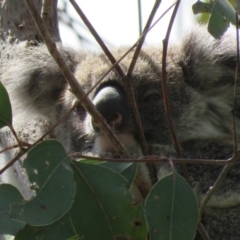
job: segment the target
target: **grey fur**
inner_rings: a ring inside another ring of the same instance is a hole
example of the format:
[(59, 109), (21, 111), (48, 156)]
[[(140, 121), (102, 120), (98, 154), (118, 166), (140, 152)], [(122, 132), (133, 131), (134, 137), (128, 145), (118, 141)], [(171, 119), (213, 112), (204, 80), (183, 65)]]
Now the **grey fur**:
[[(231, 110), (233, 106), (233, 90), (235, 73), (236, 57), (235, 37), (227, 34), (219, 40), (213, 39), (201, 26), (186, 35), (181, 44), (169, 46), (168, 61), (167, 65), (169, 94), (173, 121), (178, 139), (179, 139), (184, 157), (189, 158), (201, 158), (226, 159), (231, 157), (233, 151), (232, 138), (232, 123)], [(9, 61), (2, 74), (1, 80), (8, 89), (14, 109), (14, 123), (19, 129), (26, 124), (24, 115), (29, 117), (29, 110), (33, 117), (41, 118), (47, 120), (50, 125), (57, 121), (72, 105), (75, 98), (69, 90), (58, 68), (48, 53), (44, 46), (19, 49), (19, 58), (13, 61)], [(171, 143), (171, 139), (165, 115), (161, 92), (161, 48), (155, 47), (147, 47), (141, 53), (133, 74), (133, 86), (145, 134), (151, 153), (155, 155), (175, 157), (176, 155)], [(212, 239), (231, 240), (240, 239), (240, 179), (239, 175), (240, 171), (239, 162), (237, 162), (210, 201), (202, 219)], [(92, 124), (91, 118), (81, 106), (74, 111), (70, 117), (53, 132), (52, 136), (61, 141), (68, 151), (84, 152), (90, 154), (106, 155), (113, 152), (112, 147), (100, 133), (98, 128)], [(137, 135), (131, 114), (126, 98), (122, 81), (113, 70), (103, 81), (98, 88), (88, 96), (96, 102), (106, 97), (106, 107), (110, 107), (108, 99), (119, 99), (126, 108), (111, 115), (106, 114), (109, 124), (118, 131), (119, 138), (123, 140), (130, 153), (136, 156), (141, 156)], [(94, 83), (108, 70), (110, 63), (101, 55), (89, 53), (80, 53), (60, 47), (61, 51), (86, 93)], [(190, 165), (188, 168), (194, 188), (200, 200), (215, 181), (223, 167), (194, 165)], [(163, 178), (168, 171), (168, 167), (163, 164), (156, 164), (159, 178)], [(133, 52), (120, 63), (125, 72), (131, 61)], [(240, 132), (239, 111), (239, 92), (237, 98), (237, 114), (236, 123), (238, 137)], [(127, 49), (121, 48), (112, 52), (117, 60)], [(111, 86), (111, 94), (102, 93), (106, 86)], [(99, 138), (107, 144), (96, 146)], [(198, 235), (195, 239), (202, 239)]]

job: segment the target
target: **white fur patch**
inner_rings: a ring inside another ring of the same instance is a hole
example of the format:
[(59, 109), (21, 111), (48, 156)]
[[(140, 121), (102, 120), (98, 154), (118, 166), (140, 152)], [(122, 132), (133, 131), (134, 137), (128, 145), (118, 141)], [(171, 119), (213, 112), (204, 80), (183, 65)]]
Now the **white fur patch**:
[[(93, 149), (92, 150), (97, 153), (114, 153), (115, 151), (111, 143), (107, 137), (105, 135), (101, 134), (95, 138), (94, 145)], [(138, 146), (138, 145), (132, 133), (119, 133), (115, 134), (117, 135), (120, 141), (124, 144), (127, 149), (130, 149), (135, 147)]]
[[(212, 208), (228, 208), (235, 207), (240, 205), (240, 194), (231, 192), (227, 192), (229, 193), (223, 193), (225, 194), (220, 196), (218, 195), (213, 195), (207, 203), (207, 205), (205, 206)], [(202, 196), (202, 198), (201, 201), (203, 198)]]

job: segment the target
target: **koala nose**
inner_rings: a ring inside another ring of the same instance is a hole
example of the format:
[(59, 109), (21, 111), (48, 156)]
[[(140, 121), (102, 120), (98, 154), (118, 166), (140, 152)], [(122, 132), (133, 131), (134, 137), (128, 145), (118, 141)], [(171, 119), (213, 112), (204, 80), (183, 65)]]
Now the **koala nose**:
[[(97, 109), (102, 115), (113, 130), (121, 130), (125, 124), (127, 119), (127, 109), (125, 101), (125, 96), (123, 92), (119, 89), (115, 87), (109, 86), (108, 86), (101, 89), (94, 98), (93, 102)], [(94, 130), (99, 131), (99, 129), (93, 121), (92, 120), (92, 125), (94, 129)]]

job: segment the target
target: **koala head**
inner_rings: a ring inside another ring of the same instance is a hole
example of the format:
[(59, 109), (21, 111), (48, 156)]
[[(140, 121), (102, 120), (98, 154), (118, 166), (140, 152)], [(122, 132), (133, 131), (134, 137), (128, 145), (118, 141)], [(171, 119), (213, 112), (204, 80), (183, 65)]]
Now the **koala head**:
[[(192, 31), (177, 45), (173, 45), (168, 48), (167, 63), (167, 82), (170, 107), (170, 112), (176, 135), (180, 144), (183, 157), (193, 159), (226, 159), (231, 157), (233, 151), (232, 136), (232, 120), (233, 96), (236, 62), (236, 50), (235, 37), (226, 34), (219, 40), (213, 39), (202, 26)], [(7, 88), (13, 106), (14, 126), (18, 129), (28, 129), (28, 121), (36, 116), (45, 120), (51, 126), (68, 113), (77, 99), (69, 89), (64, 78), (56, 64), (50, 56), (45, 46), (40, 46), (34, 48), (20, 49), (17, 60), (8, 62), (1, 73), (1, 80)], [(141, 145), (128, 98), (128, 88), (124, 85), (124, 80), (113, 70), (97, 85), (98, 80), (108, 71), (111, 66), (105, 55), (99, 54), (72, 51), (61, 46), (59, 48), (68, 65), (75, 75), (81, 86), (108, 124), (125, 146), (131, 156), (137, 158), (142, 156)], [(136, 101), (150, 155), (175, 157), (176, 153), (172, 145), (171, 135), (166, 117), (162, 92), (162, 47), (145, 47), (140, 54), (130, 80)], [(64, 146), (68, 152), (79, 152), (90, 155), (118, 157), (110, 141), (104, 135), (87, 111), (79, 104), (53, 132), (51, 137), (58, 139)], [(219, 225), (224, 233), (224, 239), (233, 239), (231, 233), (240, 236), (239, 227), (239, 211), (238, 207), (240, 200), (239, 163), (238, 160), (208, 203), (209, 211), (204, 219), (212, 229), (211, 236), (222, 235), (219, 231)], [(222, 166), (216, 166), (188, 164), (189, 177), (200, 199), (214, 183), (221, 172)], [(239, 94), (237, 92), (235, 110), (236, 131), (238, 140), (240, 131), (239, 112)], [(133, 50), (120, 63), (122, 70), (126, 74), (133, 57)], [(164, 165), (155, 164), (160, 179), (168, 170)], [(121, 48), (112, 52), (117, 60), (126, 52), (128, 48)]]
[[(147, 53), (143, 52), (140, 57), (136, 66), (135, 70), (131, 79), (135, 97), (147, 141), (149, 144), (159, 142), (170, 143), (168, 130), (165, 116), (161, 90), (161, 73), (159, 70), (158, 64), (151, 60), (151, 56)], [(123, 81), (115, 71), (112, 71), (89, 95), (95, 106), (126, 147), (131, 152), (139, 148), (138, 136), (129, 102), (127, 93)], [(112, 152), (114, 151), (110, 143), (101, 132), (88, 113), (80, 106), (74, 111), (69, 122), (74, 123), (73, 129), (81, 135), (86, 135), (87, 141), (92, 143), (92, 149), (95, 153)], [(111, 65), (103, 56), (88, 55), (85, 60), (80, 63), (77, 68), (75, 74), (79, 82), (87, 93), (103, 75), (107, 72)], [(66, 111), (70, 107), (76, 98), (67, 90), (63, 98)], [(126, 72), (131, 61), (133, 53), (132, 51), (120, 64), (121, 68)], [(160, 57), (161, 52), (154, 49), (149, 48), (150, 54), (154, 54), (156, 58), (159, 58), (159, 64), (161, 60)], [(113, 53), (117, 59), (128, 50), (123, 48)], [(157, 131), (162, 133), (157, 135)], [(80, 149), (77, 145), (75, 149)], [(84, 143), (80, 141), (81, 146)]]
[[(233, 53), (227, 50), (233, 49), (229, 45), (234, 43), (227, 36), (221, 40), (215, 40), (201, 30), (197, 30), (187, 35), (182, 44), (171, 46), (168, 51), (167, 67), (168, 77), (168, 89), (171, 115), (178, 140), (183, 146), (196, 145), (196, 141), (202, 142), (211, 141), (229, 141), (232, 137), (231, 112), (233, 97), (233, 87), (235, 67)], [(143, 49), (139, 57), (131, 78), (134, 93), (146, 140), (149, 146), (150, 154), (170, 155), (175, 156), (175, 151), (171, 148), (172, 142), (164, 107), (164, 103), (162, 95), (162, 49), (158, 47), (148, 47)], [(141, 153), (139, 140), (128, 98), (127, 91), (122, 78), (113, 70), (103, 80), (89, 95), (95, 106), (126, 147), (130, 153)], [(89, 151), (100, 155), (114, 152), (112, 145), (102, 133), (89, 114), (80, 105), (74, 111), (65, 126), (68, 130), (63, 134), (62, 139), (73, 139), (69, 144), (74, 151)], [(75, 75), (85, 92), (89, 91), (103, 75), (107, 72), (111, 65), (104, 55), (89, 54), (76, 66)], [(73, 94), (67, 90), (63, 96), (63, 111), (66, 112), (76, 100)], [(133, 56), (133, 51), (120, 62), (121, 69), (126, 73)], [(125, 47), (112, 52), (117, 60), (127, 51)], [(165, 149), (172, 149), (168, 154)], [(201, 157), (199, 153), (195, 158)], [(65, 135), (71, 133), (69, 137)]]

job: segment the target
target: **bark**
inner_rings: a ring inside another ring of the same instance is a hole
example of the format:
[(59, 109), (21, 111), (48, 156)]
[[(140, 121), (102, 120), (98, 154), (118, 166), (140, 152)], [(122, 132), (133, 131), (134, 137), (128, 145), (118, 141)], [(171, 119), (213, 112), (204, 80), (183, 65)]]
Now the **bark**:
[[(14, 58), (14, 50), (17, 45), (25, 41), (32, 41), (40, 38), (37, 30), (24, 1), (25, 0), (0, 0), (0, 43), (1, 61), (1, 65), (9, 59)], [(40, 12), (42, 5), (41, 0), (34, 0), (35, 4)]]
[(44, 0), (43, 8), (42, 13), (42, 18), (45, 24), (53, 39), (57, 42), (57, 41), (61, 41), (60, 36), (58, 24), (57, 7), (57, 0)]
[[(5, 61), (10, 58), (14, 58), (14, 48), (19, 44), (23, 42), (41, 41), (41, 37), (29, 12), (24, 0), (0, 0), (0, 43), (1, 65)], [(52, 37), (56, 41), (60, 41), (60, 36), (58, 27), (57, 14), (57, 0), (45, 0), (45, 2), (42, 0), (33, 0), (39, 12), (41, 12), (45, 23)]]
[[(26, 44), (32, 44), (37, 41), (37, 42), (41, 41), (41, 37), (29, 12), (24, 0), (0, 0), (0, 78), (3, 65), (7, 66), (7, 61), (14, 59), (15, 49), (19, 47), (19, 45)], [(41, 13), (45, 23), (54, 41), (60, 41), (57, 18), (57, 0), (44, 0), (32, 0), (35, 4), (37, 10)], [(26, 175), (21, 167), (20, 161), (15, 163), (13, 167), (9, 169), (0, 176), (0, 182), (10, 183), (19, 189), (25, 199), (29, 199), (32, 195)], [(12, 145), (17, 144), (11, 133), (7, 128), (5, 128), (0, 130), (0, 150)], [(16, 156), (18, 149), (14, 150), (8, 151), (0, 155), (0, 169), (1, 169)], [(31, 142), (36, 141), (32, 135), (33, 134), (25, 134), (26, 129), (16, 129), (20, 135), (29, 136), (29, 138), (23, 140)], [(40, 137), (46, 130), (42, 126), (38, 126), (36, 130), (39, 134)], [(30, 120), (29, 125), (35, 126), (35, 120)]]

